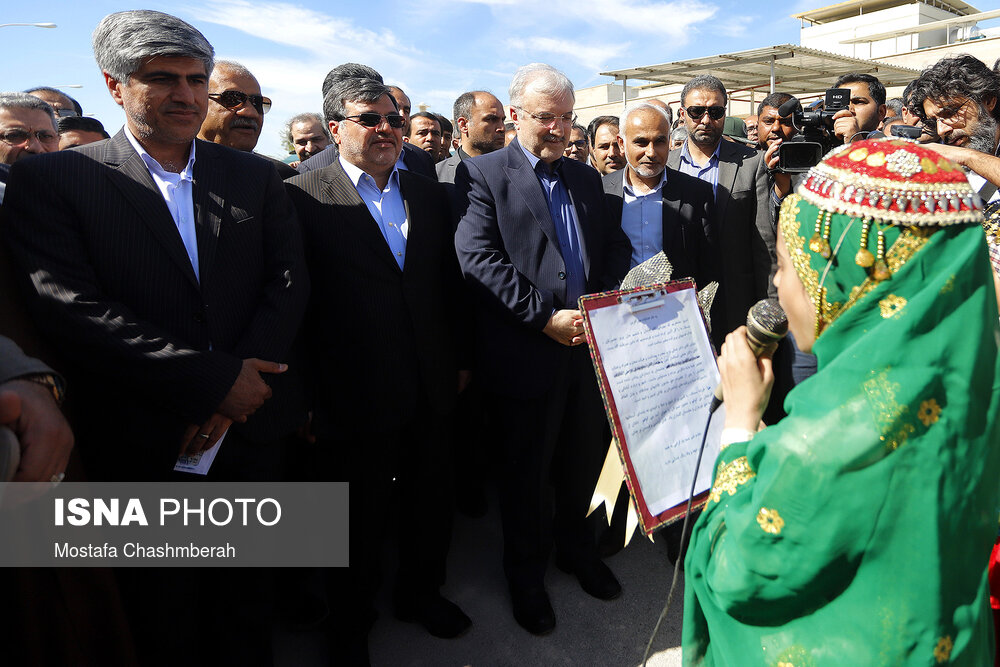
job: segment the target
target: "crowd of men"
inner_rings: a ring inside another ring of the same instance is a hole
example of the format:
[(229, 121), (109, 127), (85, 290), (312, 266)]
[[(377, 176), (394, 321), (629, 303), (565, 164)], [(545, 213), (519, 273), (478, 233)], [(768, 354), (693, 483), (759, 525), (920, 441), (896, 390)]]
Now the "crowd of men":
[[(271, 102), (250, 70), (236, 62), (218, 60), (200, 31), (174, 17), (146, 10), (109, 14), (94, 31), (94, 52), (110, 95), (125, 111), (126, 125), (112, 137), (72, 99), (52, 87), (0, 94), (0, 420), (15, 429), (23, 450), (15, 481), (165, 481), (198, 477), (172, 470), (178, 457), (221, 448), (205, 479), (224, 481), (310, 480), (351, 482), (351, 568), (326, 573), (327, 599), (316, 614), (330, 614), (335, 664), (366, 664), (386, 526), (398, 536), (399, 567), (393, 582), (394, 613), (442, 638), (461, 636), (474, 621), (442, 595), (457, 477), (482, 482), (489, 457), (499, 493), (504, 540), (502, 559), (514, 618), (528, 633), (547, 634), (557, 623), (544, 583), (550, 556), (597, 600), (616, 599), (622, 590), (598, 546), (596, 518), (585, 516), (608, 442), (606, 418), (587, 348), (578, 297), (616, 287), (630, 268), (664, 251), (678, 276), (720, 285), (709, 319), (715, 344), (744, 321), (749, 306), (774, 292), (776, 210), (794, 184), (778, 167), (779, 151), (800, 129), (778, 111), (791, 95), (777, 91), (760, 102), (756, 115), (727, 123), (728, 92), (718, 78), (697, 75), (683, 87), (676, 123), (670, 105), (655, 99), (632, 101), (621, 114), (577, 124), (573, 84), (558, 69), (535, 63), (516, 70), (506, 107), (488, 90), (470, 90), (457, 98), (450, 116), (411, 110), (410, 98), (369, 66), (350, 62), (333, 68), (322, 83), (323, 112), (294, 115), (285, 129), (295, 155), (290, 164), (254, 153)], [(132, 649), (142, 664), (270, 664), (262, 606), (277, 605), (268, 576), (186, 578), (123, 572), (117, 576)], [(997, 202), (1000, 75), (976, 58), (956, 55), (928, 68), (894, 104), (873, 75), (845, 74), (832, 87), (850, 89), (850, 106), (835, 115), (829, 132), (838, 144), (868, 138), (896, 121), (922, 128), (922, 140), (967, 169), (985, 200)], [(809, 375), (809, 359), (789, 347), (785, 388)], [(203, 627), (199, 641), (180, 641), (178, 618)], [(482, 487), (463, 487), (459, 505), (481, 507)]]

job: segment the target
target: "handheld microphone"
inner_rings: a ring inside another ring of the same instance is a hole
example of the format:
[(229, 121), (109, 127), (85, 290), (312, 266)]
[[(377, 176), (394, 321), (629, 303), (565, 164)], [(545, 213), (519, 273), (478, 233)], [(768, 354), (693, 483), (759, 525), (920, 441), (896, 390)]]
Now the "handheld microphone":
[[(788, 328), (787, 316), (776, 299), (764, 299), (757, 302), (749, 311), (746, 322), (748, 343), (755, 356), (759, 358), (765, 350), (773, 350), (777, 343), (787, 334)], [(715, 411), (723, 401), (723, 390), (721, 381), (715, 390), (711, 411)]]

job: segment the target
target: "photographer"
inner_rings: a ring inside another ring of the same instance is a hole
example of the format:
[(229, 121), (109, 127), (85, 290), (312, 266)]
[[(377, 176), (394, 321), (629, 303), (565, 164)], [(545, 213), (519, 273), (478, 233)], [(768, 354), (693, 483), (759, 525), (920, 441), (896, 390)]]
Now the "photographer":
[(758, 145), (765, 153), (763, 158), (767, 166), (772, 203), (775, 210), (779, 207), (783, 198), (791, 192), (791, 175), (776, 170), (779, 162), (778, 150), (783, 141), (790, 139), (798, 133), (790, 115), (783, 116), (779, 115), (779, 108), (794, 97), (788, 93), (776, 92), (765, 97), (758, 107)]
[(843, 109), (833, 116), (833, 133), (845, 143), (850, 143), (868, 138), (869, 134), (877, 130), (887, 114), (885, 86), (874, 76), (860, 73), (848, 73), (839, 77), (834, 84), (833, 88), (842, 88), (851, 90), (849, 109)]

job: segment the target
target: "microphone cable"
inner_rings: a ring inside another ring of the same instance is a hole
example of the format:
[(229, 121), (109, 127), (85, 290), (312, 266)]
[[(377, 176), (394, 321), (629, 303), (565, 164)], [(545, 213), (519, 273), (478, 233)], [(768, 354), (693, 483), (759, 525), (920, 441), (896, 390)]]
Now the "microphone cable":
[(697, 484), (697, 479), (713, 414), (721, 402), (713, 396), (713, 402), (708, 414), (697, 458), (688, 501), (686, 507), (685, 517), (683, 521), (678, 559), (675, 564), (673, 576), (666, 603), (658, 618), (646, 647), (643, 657), (642, 667), (646, 667), (652, 645), (663, 621), (668, 613), (675, 591), (686, 550), (685, 540), (690, 519), (693, 501)]

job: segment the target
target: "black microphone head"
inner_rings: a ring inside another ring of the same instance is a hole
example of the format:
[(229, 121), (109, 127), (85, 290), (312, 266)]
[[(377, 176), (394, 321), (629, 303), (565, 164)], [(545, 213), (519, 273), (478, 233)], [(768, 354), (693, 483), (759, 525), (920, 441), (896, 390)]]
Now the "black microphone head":
[(777, 111), (779, 117), (786, 117), (798, 108), (800, 104), (799, 99), (792, 97), (780, 106)]
[(757, 302), (749, 311), (746, 324), (748, 332), (748, 337), (757, 341), (762, 345), (778, 341), (786, 335), (788, 330), (787, 316), (776, 299), (764, 299)]

